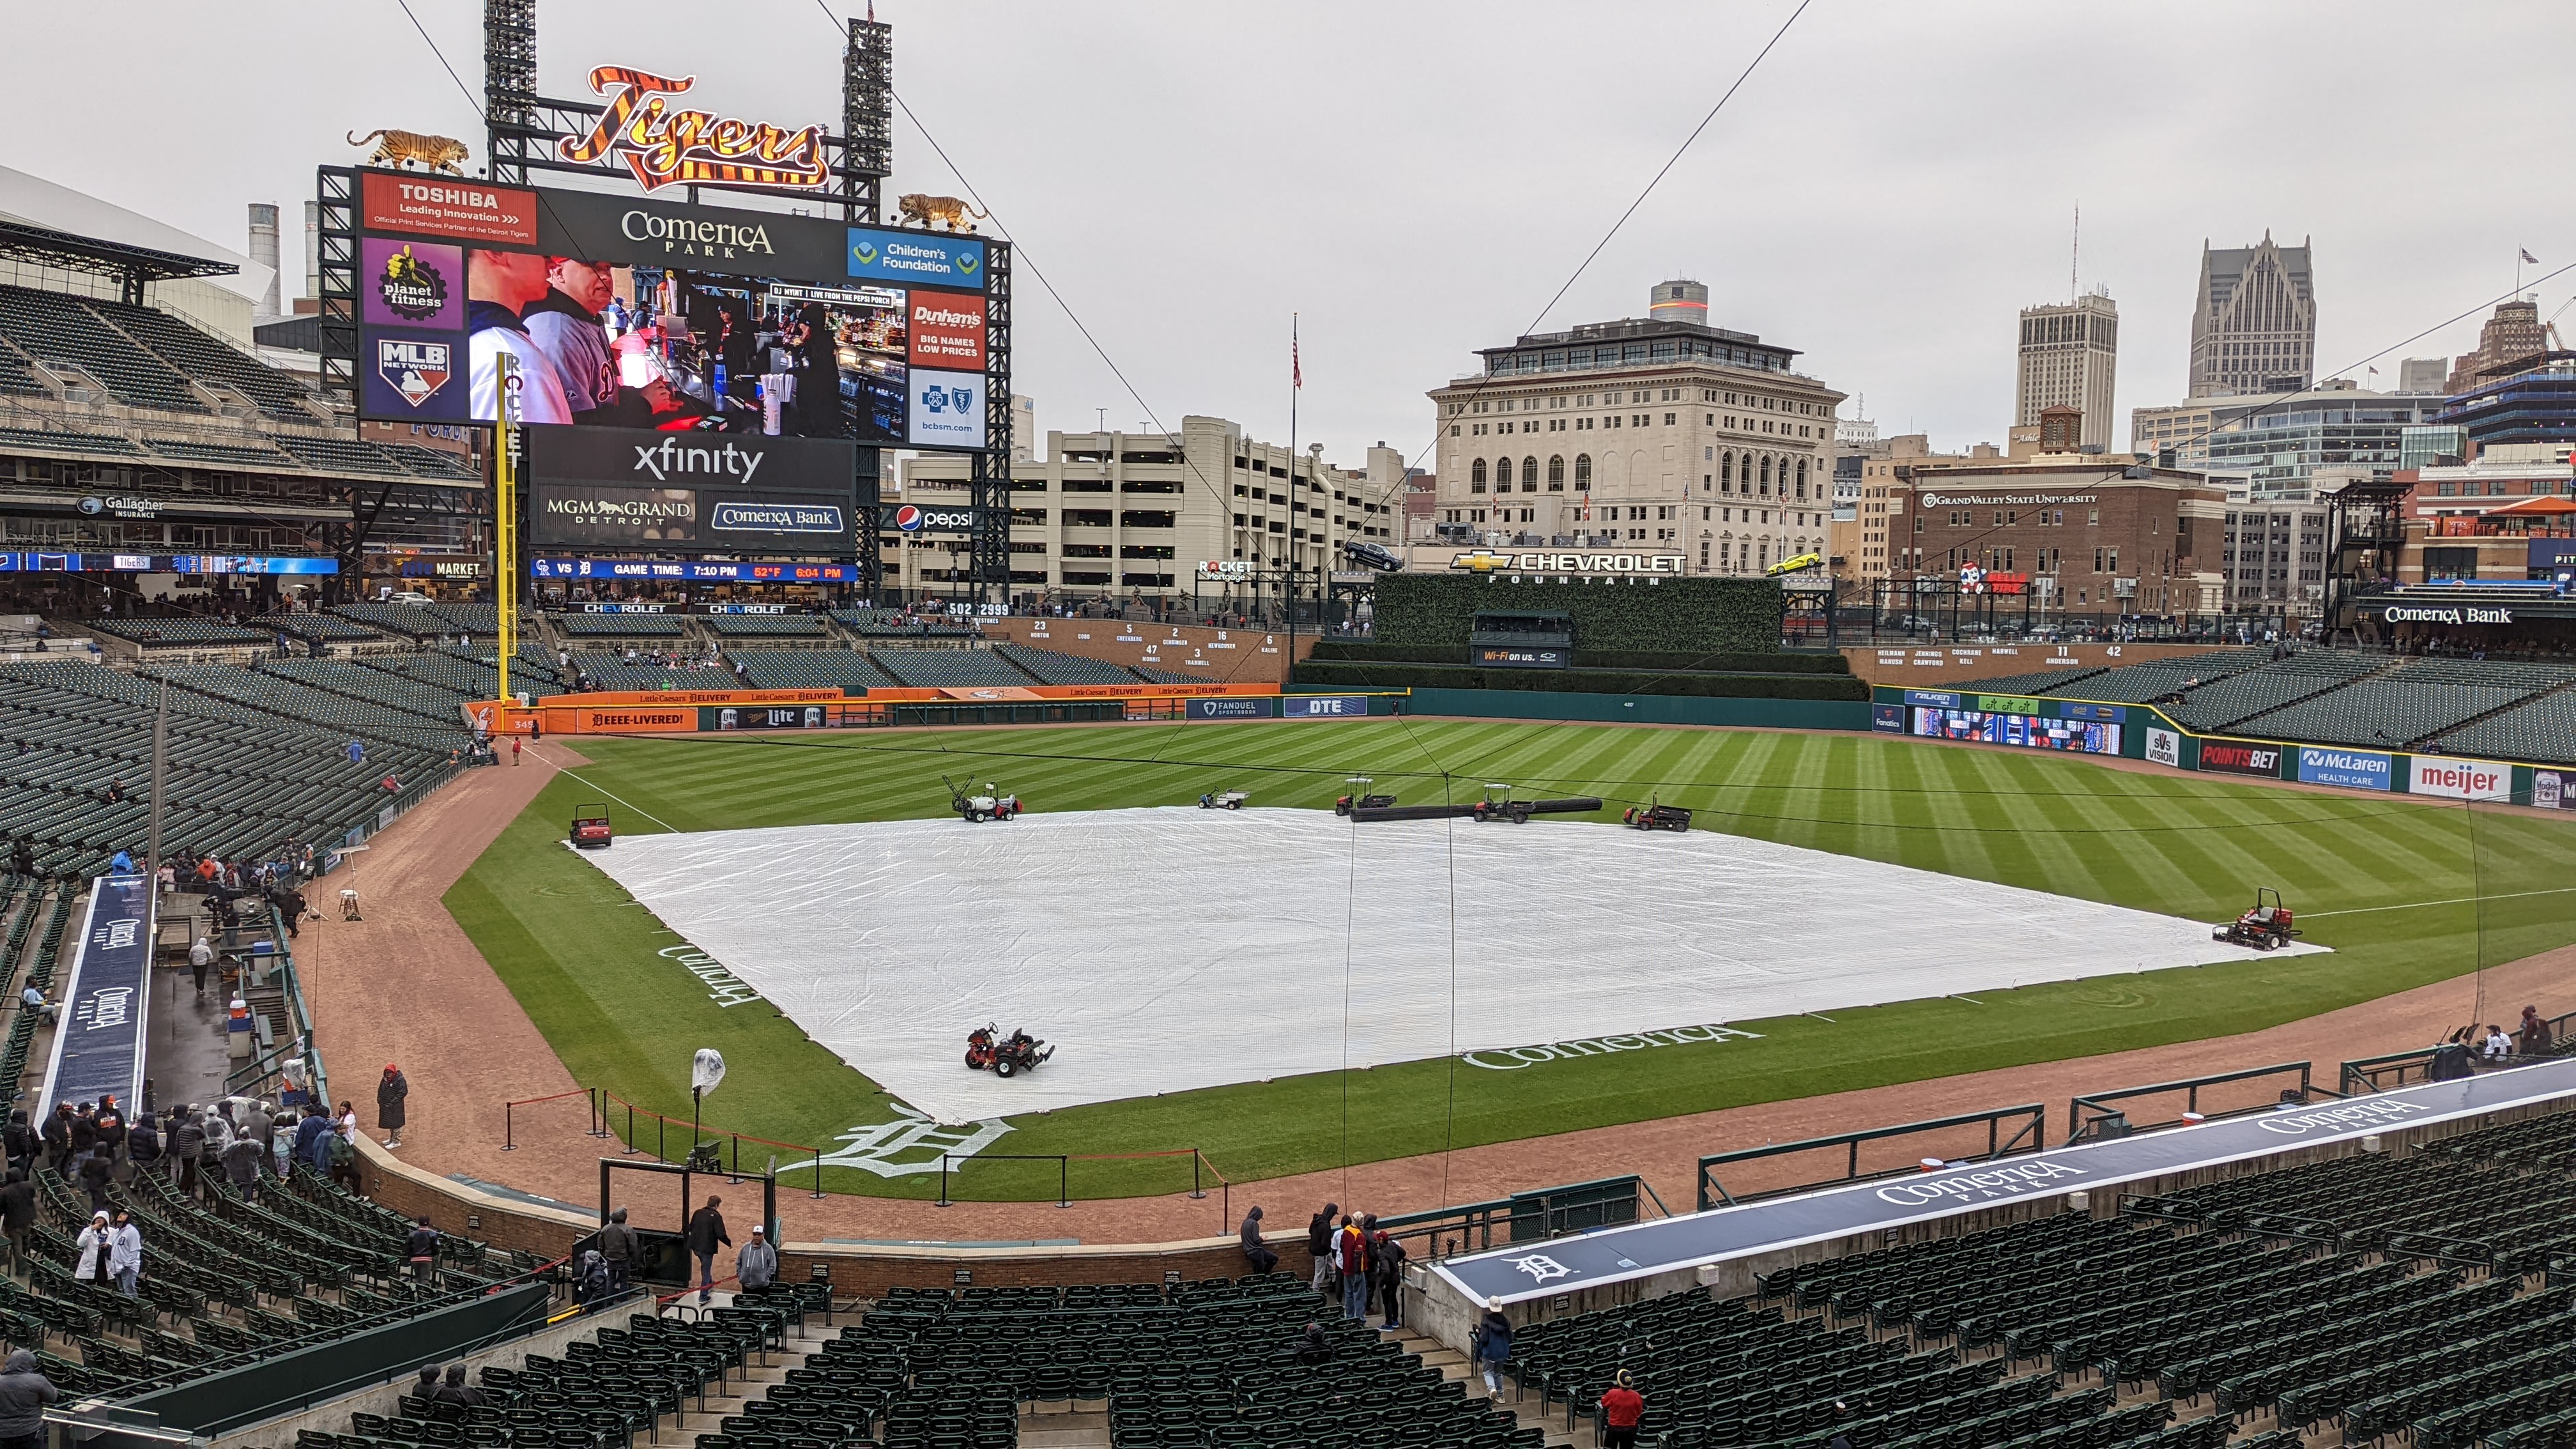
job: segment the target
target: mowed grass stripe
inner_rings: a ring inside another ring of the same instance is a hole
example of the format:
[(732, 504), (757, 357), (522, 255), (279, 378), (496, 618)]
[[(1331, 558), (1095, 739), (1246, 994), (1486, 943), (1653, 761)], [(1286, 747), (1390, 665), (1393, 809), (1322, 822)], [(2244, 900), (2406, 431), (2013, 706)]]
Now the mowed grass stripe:
[[(1699, 827), (2210, 920), (2242, 908), (2256, 883), (2278, 883), (2303, 913), (2564, 882), (2576, 864), (2576, 834), (2559, 820), (2481, 812), (2473, 861), (2465, 811), (2386, 797), (2316, 795), (2194, 777), (2122, 772), (2080, 759), (1887, 738), (1545, 724), (1384, 721), (981, 731), (706, 741), (582, 740), (594, 786), (559, 778), (451, 892), (448, 903), (579, 1079), (684, 1115), (689, 1051), (716, 1044), (734, 1065), (717, 1120), (725, 1128), (816, 1144), (893, 1111), (884, 1096), (765, 1004), (717, 1008), (699, 981), (654, 956), (677, 939), (558, 842), (573, 801), (603, 790), (692, 829), (944, 815), (940, 773), (997, 780), (1047, 812), (1188, 801), (1207, 788), (1248, 788), (1258, 804), (1326, 806), (1355, 772), (1415, 804), (1437, 799), (1445, 760), (1456, 800), (1473, 801), (1488, 780), (1512, 782), (1518, 797), (1601, 794), (1612, 808), (1653, 795), (1697, 810)], [(2488, 961), (2568, 943), (2576, 922), (2562, 897), (2320, 918), (2313, 933), (2338, 953), (1993, 992), (1979, 1005), (1936, 999), (1749, 1026), (1763, 1039), (1553, 1063), (1546, 1071), (1487, 1072), (1436, 1060), (1018, 1118), (1005, 1150), (1084, 1153), (1201, 1147), (1240, 1179), (2002, 1065), (2243, 1031), (2454, 974)], [(1082, 1195), (1171, 1190), (1166, 1167), (1091, 1164), (1074, 1184)], [(1049, 1197), (1053, 1176), (978, 1168), (970, 1193)], [(937, 1181), (833, 1173), (837, 1190), (928, 1196)]]

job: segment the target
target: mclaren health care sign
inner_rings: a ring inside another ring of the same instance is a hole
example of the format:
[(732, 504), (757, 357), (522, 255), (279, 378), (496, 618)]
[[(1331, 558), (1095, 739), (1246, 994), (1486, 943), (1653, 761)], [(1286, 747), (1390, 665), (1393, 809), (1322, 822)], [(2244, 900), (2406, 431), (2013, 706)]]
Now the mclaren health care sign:
[(66, 989), (39, 1121), (63, 1102), (95, 1102), (103, 1095), (114, 1095), (130, 1114), (138, 1108), (143, 1067), (151, 938), (151, 896), (145, 875), (105, 875), (94, 879), (77, 956)]

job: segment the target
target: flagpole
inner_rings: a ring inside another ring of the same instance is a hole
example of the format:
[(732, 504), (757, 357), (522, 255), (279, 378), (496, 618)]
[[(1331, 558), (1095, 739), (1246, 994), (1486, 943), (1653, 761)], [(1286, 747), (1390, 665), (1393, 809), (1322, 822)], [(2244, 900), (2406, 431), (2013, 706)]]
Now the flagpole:
[[(1302, 387), (1302, 373), (1298, 334), (1298, 314), (1292, 310), (1292, 374), (1290, 466), (1288, 470), (1290, 501), (1299, 502), (1298, 455), (1298, 395)], [(1295, 656), (1296, 624), (1295, 588), (1298, 572), (1293, 533), (1288, 545), (1285, 597), (1288, 620), (1288, 648), (1284, 659), (1282, 682), (1283, 688), (1292, 679)]]

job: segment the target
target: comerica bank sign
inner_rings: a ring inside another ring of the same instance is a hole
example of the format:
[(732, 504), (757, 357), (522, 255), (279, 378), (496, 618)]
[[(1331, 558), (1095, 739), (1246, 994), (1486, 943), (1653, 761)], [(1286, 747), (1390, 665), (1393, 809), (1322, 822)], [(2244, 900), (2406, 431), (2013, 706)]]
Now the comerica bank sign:
[(2494, 606), (2453, 606), (2387, 605), (2381, 611), (2383, 621), (2391, 624), (2406, 622), (2452, 624), (2511, 624), (2514, 616), (2509, 608)]

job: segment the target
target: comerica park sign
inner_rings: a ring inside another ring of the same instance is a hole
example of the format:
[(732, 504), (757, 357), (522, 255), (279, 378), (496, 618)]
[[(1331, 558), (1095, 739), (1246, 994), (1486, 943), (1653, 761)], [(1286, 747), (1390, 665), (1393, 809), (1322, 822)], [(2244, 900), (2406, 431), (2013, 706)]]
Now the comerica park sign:
[(1454, 555), (1447, 566), (1452, 569), (1487, 574), (1682, 575), (1685, 569), (1685, 557), (1680, 554), (1598, 553), (1594, 552), (1505, 552), (1481, 548)]

